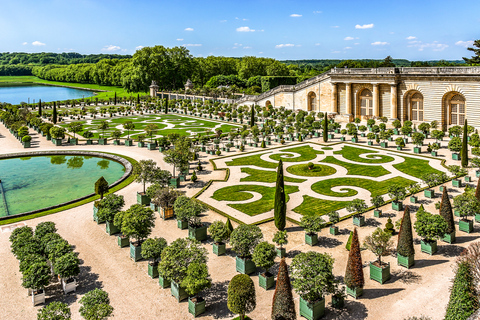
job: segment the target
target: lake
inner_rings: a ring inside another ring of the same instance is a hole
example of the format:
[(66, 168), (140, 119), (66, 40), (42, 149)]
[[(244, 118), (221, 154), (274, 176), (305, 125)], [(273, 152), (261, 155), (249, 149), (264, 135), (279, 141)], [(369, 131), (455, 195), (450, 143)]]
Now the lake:
[(19, 104), (22, 102), (29, 103), (27, 102), (33, 103), (34, 99), (36, 104), (41, 98), (42, 102), (59, 101), (73, 99), (79, 99), (94, 96), (94, 92), (89, 90), (75, 89), (70, 88), (35, 84), (27, 85), (0, 85), (0, 102), (5, 102), (13, 104)]

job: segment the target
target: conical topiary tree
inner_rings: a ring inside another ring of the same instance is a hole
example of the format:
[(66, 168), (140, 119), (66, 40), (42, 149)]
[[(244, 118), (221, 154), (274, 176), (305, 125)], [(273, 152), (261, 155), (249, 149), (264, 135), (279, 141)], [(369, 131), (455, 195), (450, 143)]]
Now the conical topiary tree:
[(253, 104), (251, 108), (250, 121), (250, 127), (256, 126), (255, 125), (255, 112)]
[(41, 117), (42, 115), (42, 108), (41, 99), (39, 100), (38, 109), (38, 116)]
[(324, 122), (323, 126), (324, 124), (323, 131), (323, 140), (325, 143), (328, 142), (328, 123), (327, 114), (325, 111), (324, 118)]
[(53, 107), (52, 120), (53, 124), (56, 124), (57, 122), (57, 115), (56, 102), (53, 102)]
[(448, 225), (447, 229), (446, 234), (450, 234), (454, 232), (455, 230), (455, 225), (453, 213), (452, 208), (446, 187), (444, 187), (440, 206), (440, 215), (444, 218)]
[(464, 122), (463, 134), (462, 141), (461, 159), (461, 163), (462, 167), (466, 168), (468, 165), (468, 136), (467, 127), (468, 127), (467, 123), (467, 119), (465, 119)]
[(95, 186), (95, 192), (98, 196), (99, 194), (102, 200), (104, 195), (105, 194), (107, 193), (109, 189), (109, 185), (108, 183), (103, 176), (96, 181)]
[(347, 293), (355, 297), (360, 296), (362, 293), (364, 285), (364, 280), (363, 267), (360, 249), (360, 245), (356, 228), (355, 228), (353, 233), (351, 245), (348, 258), (346, 271), (344, 280), (347, 287)]
[(225, 227), (227, 228), (229, 235), (233, 232), (234, 229), (232, 224), (229, 217), (228, 219), (227, 217), (227, 223), (226, 221)]
[(279, 267), (276, 286), (272, 304), (272, 320), (295, 320), (296, 318), (295, 306), (292, 293), (292, 289), (291, 285), (288, 271), (288, 267), (285, 261), (285, 258), (282, 258)]
[(278, 164), (277, 175), (274, 205), (274, 215), (275, 225), (278, 230), (282, 231), (285, 229), (286, 219), (286, 203), (284, 186), (283, 167), (283, 163), (281, 159)]
[(463, 260), (457, 265), (455, 277), (451, 288), (450, 297), (445, 316), (445, 320), (465, 320), (477, 310), (480, 306), (476, 293), (473, 276), (472, 275), (471, 266), (467, 261)]
[[(413, 259), (415, 252), (413, 242), (413, 236), (411, 219), (409, 206), (406, 206), (404, 212), (402, 220), (399, 231), (397, 249), (397, 258), (399, 262), (399, 264), (404, 266), (408, 268), (414, 264)], [(410, 258), (410, 260), (402, 261), (402, 257)], [(401, 257), (398, 257), (400, 255)]]

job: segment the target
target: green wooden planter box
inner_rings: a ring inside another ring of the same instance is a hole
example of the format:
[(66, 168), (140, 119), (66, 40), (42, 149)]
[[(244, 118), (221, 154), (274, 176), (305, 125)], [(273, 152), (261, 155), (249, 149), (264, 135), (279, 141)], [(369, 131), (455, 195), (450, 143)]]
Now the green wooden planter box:
[(361, 227), (365, 225), (365, 217), (362, 215), (358, 215), (360, 216), (353, 216), (353, 224), (356, 226)]
[(224, 243), (213, 243), (212, 248), (213, 246), (213, 253), (218, 256), (224, 255), (226, 252), (226, 244)]
[(125, 146), (133, 146), (133, 140), (129, 139), (125, 140)]
[(158, 264), (152, 265), (154, 264), (148, 263), (148, 267), (147, 272), (149, 276), (153, 279), (158, 277), (159, 276), (158, 269)]
[(157, 212), (159, 209), (159, 207), (153, 203), (151, 201), (150, 205), (150, 209), (151, 208), (153, 212)]
[(98, 144), (101, 145), (107, 145), (107, 139), (105, 138), (100, 138), (102, 139), (98, 139)]
[(421, 252), (423, 252), (432, 255), (437, 252), (437, 241), (431, 241), (427, 242), (423, 240), (421, 240)]
[(382, 214), (382, 210), (375, 209), (374, 212), (374, 217), (379, 218), (380, 218)]
[(147, 206), (149, 205), (151, 201), (150, 197), (149, 197), (145, 194), (137, 192), (137, 203), (142, 205)]
[(380, 144), (382, 148), (388, 148), (388, 142), (381, 142)]
[(442, 186), (439, 187), (439, 191), (442, 192), (444, 191), (442, 190), (446, 187), (442, 185)]
[(120, 145), (120, 140), (114, 140), (113, 143), (114, 141), (114, 145)]
[(55, 146), (61, 146), (62, 144), (62, 139), (56, 139), (52, 138), (52, 141)]
[(363, 293), (363, 288), (357, 288), (359, 287), (353, 288), (349, 288), (347, 285), (346, 287), (346, 291), (347, 295), (349, 295), (356, 299), (362, 295)]
[(438, 156), (438, 152), (436, 151), (431, 151), (431, 156), (436, 157)]
[(332, 307), (338, 309), (340, 309), (344, 307), (344, 297), (338, 297), (334, 295), (332, 295)]
[(207, 238), (207, 227), (208, 226), (204, 225), (203, 226), (195, 228), (189, 227), (191, 226), (188, 227), (189, 233), (188, 237), (193, 240), (202, 241), (206, 240)]
[(30, 148), (31, 146), (31, 142), (29, 141), (27, 142), (23, 142), (23, 147), (26, 148)]
[(52, 139), (50, 134), (46, 134), (46, 138), (48, 142), (49, 141)]
[(420, 154), (421, 152), (421, 147), (414, 147), (414, 153), (416, 154)]
[(442, 237), (442, 241), (446, 242), (450, 244), (454, 243), (456, 240), (456, 232), (455, 230), (451, 233), (449, 233), (445, 234), (443, 238)]
[(452, 159), (455, 160), (460, 160), (460, 154), (458, 153), (452, 153)]
[(78, 139), (74, 138), (71, 138), (70, 141), (70, 145), (77, 145), (78, 143)]
[(410, 202), (415, 204), (418, 203), (418, 197), (416, 196), (410, 196)]
[(236, 271), (243, 274), (247, 274), (247, 275), (255, 272), (256, 270), (256, 266), (254, 262), (250, 259), (243, 259), (237, 256), (236, 259)]
[(345, 137), (341, 137), (340, 140), (341, 141), (345, 141)]
[(474, 229), (474, 225), (473, 227), (474, 221), (472, 220), (459, 220), (459, 230), (468, 233), (472, 233)]
[(180, 181), (181, 182), (185, 182), (186, 180), (186, 175), (182, 173), (180, 173), (179, 172), (178, 177)]
[(462, 185), (462, 181), (459, 179), (453, 179), (452, 182), (452, 186), (455, 187), (460, 188), (464, 185)]
[(396, 148), (398, 151), (402, 151), (403, 148), (401, 146), (397, 146)]
[(141, 244), (137, 246), (136, 246), (132, 243), (130, 243), (130, 258), (131, 258), (136, 262), (142, 259), (143, 258), (141, 254)]
[(93, 145), (93, 140), (89, 139), (87, 139), (86, 144), (87, 145)]
[(106, 232), (107, 234), (112, 235), (120, 232), (120, 228), (119, 228), (112, 223), (114, 222), (106, 221)]
[(311, 246), (313, 246), (317, 244), (318, 242), (318, 235), (315, 233), (311, 234), (305, 233), (305, 243)]
[(353, 138), (350, 140), (354, 143), (358, 143), (358, 138)]
[(188, 222), (183, 220), (177, 220), (177, 227), (182, 230), (187, 229), (188, 227)]
[(328, 134), (328, 139), (334, 139), (334, 134)]
[(329, 231), (330, 234), (333, 235), (337, 235), (339, 234), (339, 230), (338, 226), (330, 226)]
[(414, 265), (414, 255), (408, 256), (403, 256), (397, 253), (397, 264), (401, 266), (405, 267), (408, 269), (412, 266)]
[(390, 274), (390, 266), (389, 262), (386, 266), (380, 267), (379, 267), (370, 262), (370, 279), (378, 282), (381, 284), (383, 284), (390, 279), (391, 275)]
[(155, 150), (156, 148), (156, 143), (147, 143), (147, 149), (150, 150)]
[(403, 210), (403, 204), (402, 202), (392, 201), (392, 210), (400, 211)]
[(171, 281), (166, 279), (163, 277), (159, 276), (159, 284), (163, 289), (167, 288), (171, 286)]
[(259, 286), (265, 289), (266, 290), (274, 286), (275, 282), (274, 276), (272, 275), (268, 275), (268, 276), (261, 273), (259, 273)]
[(471, 177), (467, 175), (467, 176), (464, 177), (465, 182), (472, 182), (472, 181)]
[(178, 177), (172, 177), (170, 180), (170, 186), (175, 187), (173, 188), (178, 188), (180, 185), (180, 178)]
[(480, 222), (480, 213), (476, 213), (478, 214), (475, 214), (475, 222)]
[(143, 142), (138, 142), (137, 145), (137, 147), (142, 148), (144, 147), (144, 142), (142, 141)]
[(458, 210), (454, 210), (454, 216), (459, 217), (460, 217), (460, 212)]
[(117, 243), (120, 248), (126, 247), (129, 246), (130, 242), (129, 243), (129, 239), (128, 237), (118, 236), (117, 237)]
[(479, 178), (480, 176), (480, 170), (476, 170), (475, 173), (476, 177)]
[(178, 284), (174, 281), (171, 281), (171, 293), (177, 300), (179, 302), (187, 298), (188, 298), (188, 294), (186, 292), (184, 288), (183, 288)]
[(424, 189), (424, 195), (426, 198), (430, 198), (431, 199), (435, 197), (435, 193), (434, 190), (430, 189), (426, 189), (425, 191)]
[(373, 141), (369, 140), (367, 143), (368, 146), (373, 146)]
[(192, 298), (188, 298), (188, 309), (189, 313), (196, 317), (201, 314), (205, 312), (205, 308), (206, 302), (204, 299), (200, 299), (201, 301), (194, 302), (190, 299)]
[(98, 224), (104, 223), (105, 221), (106, 220), (102, 220), (97, 216), (98, 210), (98, 208), (94, 206), (93, 209), (93, 220)]
[(311, 303), (307, 301), (300, 297), (300, 316), (301, 316), (309, 320), (317, 320), (321, 318), (325, 313), (325, 299)]
[(277, 257), (283, 258), (286, 257), (286, 249), (284, 248), (276, 248)]

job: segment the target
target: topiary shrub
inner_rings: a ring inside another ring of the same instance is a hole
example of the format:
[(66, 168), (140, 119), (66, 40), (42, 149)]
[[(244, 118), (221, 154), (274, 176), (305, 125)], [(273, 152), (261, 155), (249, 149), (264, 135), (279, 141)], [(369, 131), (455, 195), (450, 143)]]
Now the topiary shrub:
[(113, 312), (113, 308), (110, 304), (108, 293), (98, 288), (88, 292), (79, 300), (80, 306), (79, 310), (80, 314), (84, 319), (89, 320), (103, 320), (109, 317)]
[(230, 311), (235, 314), (239, 314), (241, 320), (243, 320), (246, 314), (251, 312), (255, 309), (256, 305), (256, 296), (255, 287), (253, 282), (249, 276), (244, 274), (238, 274), (232, 278), (229, 284), (227, 294), (227, 305)]
[(251, 258), (254, 249), (257, 245), (263, 238), (263, 235), (259, 227), (255, 225), (250, 225), (242, 224), (237, 227), (231, 234), (230, 239), (230, 245), (232, 246), (232, 250), (237, 253), (240, 258), (245, 259)]
[(296, 320), (295, 304), (293, 298), (292, 289), (288, 272), (288, 267), (285, 261), (285, 258), (282, 258), (279, 267), (276, 286), (272, 304), (272, 319)]
[(71, 313), (70, 309), (66, 303), (61, 302), (57, 301), (53, 301), (39, 310), (37, 316), (37, 320), (71, 320)]
[(349, 251), (350, 251), (351, 247), (351, 244), (353, 235), (353, 231), (350, 231), (350, 232), (346, 245), (346, 250)]
[(361, 257), (360, 246), (357, 232), (355, 227), (352, 238), (351, 247), (349, 253), (344, 281), (346, 285), (350, 288), (363, 288), (364, 284), (364, 279), (362, 258)]
[(393, 235), (395, 232), (394, 226), (392, 222), (391, 218), (388, 218), (387, 223), (385, 225), (384, 231), (390, 233), (390, 235)]
[(314, 168), (314, 164), (311, 162), (310, 161), (307, 165), (307, 169), (310, 170), (312, 170)]
[(467, 261), (461, 261), (456, 267), (456, 272), (450, 292), (450, 297), (445, 316), (445, 320), (467, 320), (476, 310), (480, 308), (480, 304), (476, 292), (470, 263)]
[(408, 257), (414, 255), (415, 251), (414, 251), (412, 227), (410, 213), (410, 209), (406, 205), (403, 217), (401, 220), (401, 223), (399, 231), (397, 249), (397, 253), (405, 257)]
[(275, 190), (274, 203), (274, 215), (275, 225), (278, 230), (284, 230), (286, 222), (286, 200), (284, 186), (283, 167), (283, 163), (281, 159), (278, 164), (277, 173), (276, 186)]

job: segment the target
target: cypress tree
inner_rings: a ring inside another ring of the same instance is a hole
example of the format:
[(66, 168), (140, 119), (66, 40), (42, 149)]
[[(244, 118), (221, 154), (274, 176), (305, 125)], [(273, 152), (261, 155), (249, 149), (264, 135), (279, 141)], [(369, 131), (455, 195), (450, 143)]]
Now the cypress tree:
[(291, 285), (288, 272), (288, 268), (284, 258), (282, 258), (279, 267), (275, 291), (272, 304), (272, 320), (295, 320), (296, 318), (295, 306), (293, 298)]
[(406, 206), (404, 212), (401, 225), (399, 231), (397, 249), (397, 253), (405, 257), (408, 257), (414, 255), (413, 235), (412, 228), (410, 212), (409, 206)]
[(282, 231), (285, 229), (286, 219), (286, 203), (284, 186), (283, 167), (283, 163), (281, 159), (278, 164), (277, 175), (274, 205), (274, 213), (275, 225), (278, 230)]
[(325, 111), (324, 120), (323, 136), (323, 140), (325, 143), (328, 142), (328, 123), (327, 114)]
[(114, 100), (114, 105), (118, 104), (117, 103), (117, 96), (115, 91)]
[(346, 271), (344, 281), (347, 286), (352, 289), (357, 288), (364, 288), (364, 278), (362, 261), (358, 236), (356, 227), (353, 233), (351, 247), (348, 258)]
[(253, 127), (255, 124), (255, 112), (253, 104), (251, 108), (250, 121), (250, 127)]
[(475, 196), (480, 202), (480, 178), (477, 183), (477, 186), (475, 192)]
[(52, 117), (52, 121), (55, 125), (57, 122), (57, 117), (56, 102), (53, 102), (53, 110)]
[(234, 229), (232, 224), (229, 217), (228, 219), (227, 217), (226, 227), (229, 232), (230, 235), (232, 233)]
[(440, 207), (440, 215), (446, 220), (448, 227), (446, 233), (449, 234), (455, 231), (455, 226), (453, 213), (449, 197), (447, 192), (447, 188), (445, 187), (444, 186)]
[(140, 103), (140, 98), (138, 93), (137, 95), (137, 105), (141, 104)]
[(467, 141), (468, 137), (467, 128), (467, 119), (465, 119), (464, 123), (463, 138), (462, 142), (461, 159), (461, 164), (464, 168), (468, 166), (468, 148)]
[(472, 274), (471, 265), (466, 261), (461, 261), (457, 266), (454, 280), (451, 288), (450, 297), (445, 316), (445, 320), (465, 320), (475, 312), (480, 306), (479, 301), (475, 294), (476, 292), (474, 284), (474, 280)]
[(42, 108), (41, 102), (41, 98), (39, 101), (38, 110), (39, 108), (38, 113), (39, 117), (43, 116), (42, 115), (42, 111), (41, 106)]
[(165, 99), (165, 114), (168, 114), (168, 104), (169, 100), (168, 99), (168, 94)]

